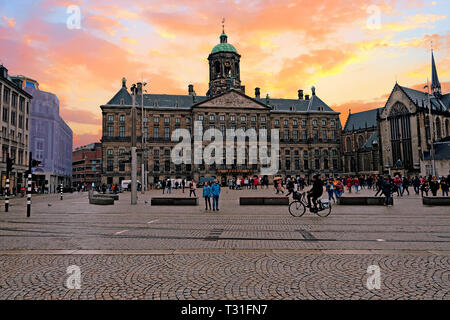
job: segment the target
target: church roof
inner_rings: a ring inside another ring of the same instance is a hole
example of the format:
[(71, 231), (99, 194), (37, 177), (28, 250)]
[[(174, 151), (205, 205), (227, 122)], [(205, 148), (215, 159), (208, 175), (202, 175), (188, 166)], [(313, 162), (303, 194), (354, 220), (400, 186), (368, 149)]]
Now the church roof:
[(349, 132), (354, 130), (358, 130), (377, 126), (377, 111), (381, 112), (384, 108), (376, 108), (378, 109), (373, 109), (356, 113), (351, 113), (348, 117), (343, 131)]
[(372, 134), (362, 147), (362, 149), (370, 149), (374, 146), (373, 145), (378, 143), (378, 131), (374, 131)]
[[(271, 108), (271, 111), (290, 112), (336, 112), (332, 109), (316, 95), (313, 95), (310, 100), (290, 99), (282, 99), (270, 98), (267, 102), (266, 98), (251, 98)], [(211, 98), (204, 96), (195, 96), (195, 101), (193, 95), (151, 94), (144, 94), (144, 107), (153, 107), (173, 109), (189, 109), (194, 105)], [(130, 106), (132, 103), (131, 95), (124, 86), (116, 94), (106, 105), (121, 105), (120, 100), (124, 99), (123, 105)], [(140, 106), (141, 100), (140, 96), (138, 94), (136, 101), (136, 106)]]
[[(413, 89), (401, 86), (399, 86), (406, 94), (417, 106), (417, 107), (421, 107), (428, 108), (428, 93)], [(430, 102), (432, 106), (433, 110), (444, 111), (450, 110), (450, 94), (440, 95), (436, 95), (430, 94)]]
[(436, 65), (435, 63), (433, 51), (432, 52), (432, 82), (431, 87), (432, 91), (435, 89), (439, 91), (440, 93), (441, 89), (441, 85), (439, 81), (438, 76)]

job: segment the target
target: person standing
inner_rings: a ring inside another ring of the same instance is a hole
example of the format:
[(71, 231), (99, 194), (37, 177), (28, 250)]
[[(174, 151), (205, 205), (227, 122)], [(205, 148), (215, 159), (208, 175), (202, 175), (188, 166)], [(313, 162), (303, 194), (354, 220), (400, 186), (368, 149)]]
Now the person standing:
[(334, 197), (335, 189), (335, 187), (331, 178), (328, 180), (327, 181), (325, 186), (328, 193), (329, 199), (329, 201), (333, 200), (334, 204), (336, 201)]
[(360, 182), (357, 176), (354, 176), (352, 184), (356, 187), (355, 188), (356, 193), (360, 192), (359, 191)]
[(381, 182), (381, 186), (382, 194), (386, 195), (385, 196), (385, 198), (384, 205), (389, 206), (387, 205), (392, 205), (393, 201), (392, 196), (392, 185), (389, 180), (390, 179), (385, 179)]
[(183, 179), (182, 182), (182, 192), (183, 194), (185, 189), (186, 183), (186, 179)]
[(402, 192), (402, 196), (405, 191), (408, 193), (408, 197), (410, 195), (409, 191), (408, 187), (409, 188), (410, 181), (409, 180), (406, 176), (404, 176), (402, 182), (402, 188), (403, 186)]
[(210, 211), (211, 209), (211, 199), (210, 201), (211, 193), (211, 188), (208, 183), (209, 182), (205, 182), (205, 184), (203, 187), (203, 192), (202, 196), (204, 197), (205, 201), (205, 210), (208, 210), (208, 206)]
[(437, 196), (437, 192), (439, 189), (439, 184), (436, 177), (434, 176), (433, 176), (430, 182), (430, 189), (432, 193), (433, 196)]
[(166, 186), (166, 182), (164, 179), (161, 184), (161, 187), (164, 195)]
[(421, 182), (418, 176), (416, 175), (413, 180), (412, 182), (414, 190), (417, 196), (419, 194), (420, 186)]
[(440, 184), (441, 185), (442, 195), (443, 197), (446, 196), (448, 197), (449, 187), (449, 183), (448, 185), (449, 181), (444, 177), (442, 177)]
[(191, 197), (193, 193), (194, 197), (196, 197), (196, 184), (193, 178), (190, 183), (190, 194), (189, 196)]
[(428, 181), (424, 178), (420, 187), (421, 194), (422, 198), (425, 191), (427, 198), (428, 196), (428, 189), (429, 191)]
[(344, 192), (344, 186), (341, 180), (339, 179), (338, 178), (335, 189), (336, 194), (336, 198), (340, 198)]
[(350, 192), (351, 194), (352, 184), (352, 178), (350, 177), (348, 177), (346, 181), (347, 186), (349, 194)]
[(394, 179), (394, 191), (398, 192), (397, 193), (397, 196), (402, 196), (402, 180), (397, 174)]
[(215, 181), (211, 188), (211, 194), (213, 198), (213, 211), (219, 211), (219, 198), (221, 190), (221, 188), (217, 180), (215, 180)]
[(172, 183), (171, 179), (168, 179), (167, 182), (167, 193), (170, 194), (171, 194), (172, 184)]

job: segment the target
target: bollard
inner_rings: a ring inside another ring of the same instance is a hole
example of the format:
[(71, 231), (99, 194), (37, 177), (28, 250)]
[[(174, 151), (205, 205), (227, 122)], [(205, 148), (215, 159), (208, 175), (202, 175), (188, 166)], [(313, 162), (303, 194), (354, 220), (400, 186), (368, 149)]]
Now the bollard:
[(63, 184), (61, 184), (60, 187), (60, 200), (63, 200)]
[(31, 211), (31, 193), (32, 175), (30, 174), (28, 174), (28, 179), (27, 196), (27, 217), (30, 217)]
[(6, 181), (6, 186), (5, 203), (5, 212), (8, 212), (9, 208), (9, 178), (7, 178)]

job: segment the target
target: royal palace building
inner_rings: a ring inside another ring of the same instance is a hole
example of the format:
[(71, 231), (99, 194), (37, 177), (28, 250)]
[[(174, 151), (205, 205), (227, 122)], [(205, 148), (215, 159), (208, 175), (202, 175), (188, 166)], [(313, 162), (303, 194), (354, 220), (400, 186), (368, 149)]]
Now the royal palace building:
[[(132, 130), (136, 130), (138, 152), (138, 177), (141, 177), (141, 164), (144, 163), (146, 184), (150, 185), (164, 178), (189, 178), (214, 177), (224, 182), (233, 177), (238, 177), (260, 175), (262, 163), (248, 163), (249, 149), (246, 145), (246, 158), (242, 161), (235, 157), (233, 163), (176, 163), (171, 156), (171, 150), (179, 143), (178, 139), (172, 139), (176, 129), (187, 129), (192, 136), (201, 124), (203, 131), (213, 128), (219, 130), (226, 140), (227, 130), (254, 129), (260, 140), (267, 129), (268, 150), (272, 147), (271, 133), (274, 128), (279, 131), (279, 154), (277, 175), (309, 175), (315, 172), (331, 174), (341, 171), (339, 154), (341, 125), (339, 119), (339, 113), (334, 111), (316, 95), (315, 88), (311, 87), (311, 96), (298, 89), (297, 99), (277, 99), (269, 96), (261, 97), (260, 88), (255, 88), (254, 96), (248, 96), (241, 82), (240, 65), (240, 56), (234, 46), (227, 42), (227, 35), (223, 32), (220, 36), (220, 43), (214, 47), (208, 57), (209, 65), (209, 88), (205, 96), (196, 95), (193, 85), (189, 85), (187, 95), (149, 94), (136, 94), (137, 120), (136, 128), (132, 128), (132, 95), (128, 88), (124, 77), (120, 89), (108, 103), (100, 106), (102, 113), (102, 145), (103, 169), (102, 182), (109, 185), (130, 179), (131, 174), (130, 155)], [(188, 158), (193, 159), (195, 150), (194, 139), (192, 139), (192, 151)], [(222, 150), (225, 159), (225, 141)], [(207, 145), (210, 141), (201, 145)]]

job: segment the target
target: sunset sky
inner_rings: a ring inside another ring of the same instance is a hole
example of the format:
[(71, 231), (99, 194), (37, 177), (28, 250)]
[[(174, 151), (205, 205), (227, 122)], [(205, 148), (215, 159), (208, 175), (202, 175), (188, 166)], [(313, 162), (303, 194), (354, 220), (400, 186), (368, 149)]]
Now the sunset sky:
[[(10, 75), (22, 74), (37, 80), (41, 89), (55, 93), (60, 101), (61, 114), (74, 132), (74, 147), (96, 141), (101, 137), (101, 111), (99, 106), (105, 103), (120, 89), (122, 77), (126, 77), (128, 84), (144, 79), (148, 83), (147, 90), (152, 93), (187, 94), (188, 84), (193, 83), (197, 95), (205, 95), (208, 84), (208, 54), (218, 42), (222, 30), (221, 21), (224, 16), (228, 42), (233, 44), (241, 55), (241, 79), (248, 95), (253, 96), (255, 87), (261, 87), (261, 95), (282, 98), (297, 98), (297, 89), (303, 89), (309, 95), (311, 86), (315, 85), (317, 95), (335, 110), (342, 113), (341, 120), (343, 125), (350, 109), (355, 112), (383, 106), (396, 81), (401, 85), (421, 89), (431, 75), (430, 43), (432, 39), (439, 76), (444, 92), (450, 91), (450, 39), (449, 24), (450, 0), (395, 0), (387, 1), (365, 0), (321, 0), (233, 1), (194, 0), (186, 1), (164, 0), (100, 0), (96, 1), (78, 0), (0, 0), (0, 60), (9, 70)], [(66, 12), (69, 5), (78, 5), (81, 10), (81, 29), (69, 29), (65, 23), (71, 14)], [(382, 15), (377, 29), (372, 14), (377, 7)]]

